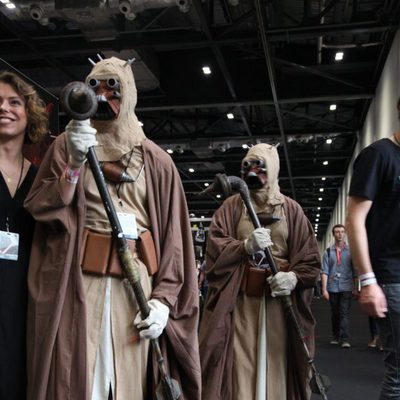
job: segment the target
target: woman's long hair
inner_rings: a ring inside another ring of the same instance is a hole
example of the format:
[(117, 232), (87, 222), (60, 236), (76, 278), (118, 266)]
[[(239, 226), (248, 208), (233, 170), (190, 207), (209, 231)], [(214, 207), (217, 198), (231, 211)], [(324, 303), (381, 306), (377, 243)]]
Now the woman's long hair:
[(25, 105), (27, 116), (27, 124), (25, 136), (25, 143), (36, 143), (42, 140), (44, 136), (48, 133), (48, 116), (45, 103), (39, 96), (34, 88), (13, 72), (4, 71), (0, 73), (0, 81), (11, 86), (19, 96), (25, 99)]

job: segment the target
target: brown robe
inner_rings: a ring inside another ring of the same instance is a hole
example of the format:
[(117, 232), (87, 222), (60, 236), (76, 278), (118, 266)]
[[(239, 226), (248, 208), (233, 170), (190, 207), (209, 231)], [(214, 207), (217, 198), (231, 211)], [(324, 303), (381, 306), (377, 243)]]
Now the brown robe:
[[(235, 304), (247, 259), (243, 241), (236, 239), (236, 231), (243, 206), (239, 194), (227, 199), (215, 214), (209, 230), (206, 259), (209, 288), (200, 328), (200, 349), (203, 385), (202, 398), (206, 400), (232, 400), (234, 312)], [(294, 307), (305, 336), (311, 356), (314, 352), (314, 333), (315, 321), (311, 312), (312, 289), (320, 272), (320, 257), (312, 227), (298, 203), (288, 197), (284, 197), (284, 211), (287, 219), (288, 231), (289, 270), (295, 271), (298, 278), (296, 289), (291, 295)], [(287, 359), (288, 377), (287, 400), (307, 400), (307, 386), (309, 370), (304, 352), (296, 335), (290, 329), (288, 344)]]
[[(65, 135), (60, 135), (47, 152), (25, 203), (26, 207), (37, 221), (32, 249), (28, 280), (29, 292), (28, 317), (28, 398), (38, 400), (89, 400), (89, 388), (86, 351), (86, 322), (85, 293), (82, 280), (82, 273), (78, 263), (81, 249), (80, 245), (85, 219), (85, 199), (83, 179), (78, 180), (75, 196), (71, 204), (66, 204), (58, 181), (66, 166), (67, 154)], [(170, 157), (150, 140), (143, 140), (143, 148), (148, 202), (147, 206), (159, 262), (158, 271), (153, 280), (152, 298), (157, 298), (170, 307), (169, 321), (160, 340), (160, 345), (172, 377), (178, 380), (183, 392), (182, 400), (199, 400), (201, 392), (197, 334), (198, 308), (198, 293), (191, 233), (186, 203), (179, 175)], [(153, 356), (153, 382), (158, 382), (158, 368)]]

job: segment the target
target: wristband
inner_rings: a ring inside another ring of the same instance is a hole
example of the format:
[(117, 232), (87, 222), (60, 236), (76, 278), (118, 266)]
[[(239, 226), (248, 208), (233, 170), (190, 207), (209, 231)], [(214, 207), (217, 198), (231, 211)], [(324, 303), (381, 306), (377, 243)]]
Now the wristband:
[(363, 274), (362, 274), (358, 277), (360, 281), (362, 281), (369, 278), (375, 278), (375, 276), (374, 272), (368, 272)]
[(80, 174), (80, 169), (77, 169), (71, 168), (68, 164), (65, 170), (64, 175), (64, 176), (67, 182), (74, 184), (77, 184)]
[(360, 284), (361, 288), (372, 284), (377, 284), (377, 281), (375, 277), (371, 278), (368, 278), (361, 281), (360, 280)]

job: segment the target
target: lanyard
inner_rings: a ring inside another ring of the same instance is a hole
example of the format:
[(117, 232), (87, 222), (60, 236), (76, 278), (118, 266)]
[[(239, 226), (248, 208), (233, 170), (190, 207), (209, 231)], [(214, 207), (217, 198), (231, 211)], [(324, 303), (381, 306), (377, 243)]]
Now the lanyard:
[(341, 246), (335, 246), (336, 252), (337, 263), (337, 267), (340, 267), (341, 263), (341, 254), (345, 246), (339, 247)]

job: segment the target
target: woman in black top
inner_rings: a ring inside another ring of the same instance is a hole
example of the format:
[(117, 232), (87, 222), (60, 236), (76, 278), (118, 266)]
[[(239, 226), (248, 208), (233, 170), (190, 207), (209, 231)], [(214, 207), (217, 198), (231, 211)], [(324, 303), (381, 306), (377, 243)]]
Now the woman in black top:
[(0, 399), (19, 400), (26, 400), (26, 335), (27, 273), (31, 243), (34, 225), (33, 220), (23, 207), (23, 203), (33, 181), (37, 169), (22, 155), (23, 143), (38, 142), (47, 132), (48, 121), (45, 106), (33, 88), (14, 73), (2, 72), (0, 76)]

